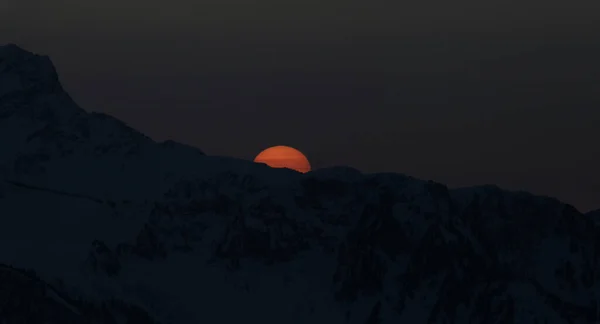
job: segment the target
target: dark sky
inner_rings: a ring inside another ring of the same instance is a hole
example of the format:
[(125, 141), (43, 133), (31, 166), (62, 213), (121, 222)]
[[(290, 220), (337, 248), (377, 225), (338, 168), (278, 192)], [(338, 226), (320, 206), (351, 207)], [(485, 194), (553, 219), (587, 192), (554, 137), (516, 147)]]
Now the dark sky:
[(293, 146), (304, 152), (315, 166), (348, 165), (368, 172), (391, 171), (443, 182), (451, 186), (493, 183), (509, 189), (522, 189), (559, 198), (585, 211), (600, 207), (600, 0), (412, 0), (343, 0), (217, 0), (201, 1), (112, 0), (94, 1), (66, 0), (0, 0), (0, 43), (14, 42), (31, 51), (51, 55), (66, 89), (84, 109), (110, 113), (157, 140), (171, 139), (202, 148), (206, 153), (251, 159), (265, 147), (280, 144)]

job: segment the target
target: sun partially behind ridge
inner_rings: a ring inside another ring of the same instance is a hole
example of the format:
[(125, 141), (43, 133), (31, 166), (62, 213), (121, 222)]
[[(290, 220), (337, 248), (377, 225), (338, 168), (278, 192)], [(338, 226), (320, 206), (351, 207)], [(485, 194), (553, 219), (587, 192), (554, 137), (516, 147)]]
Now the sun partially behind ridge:
[(264, 163), (273, 168), (288, 168), (303, 173), (309, 172), (311, 168), (309, 161), (303, 153), (296, 149), (288, 146), (278, 145), (266, 149), (261, 152), (255, 157), (254, 162), (259, 163)]

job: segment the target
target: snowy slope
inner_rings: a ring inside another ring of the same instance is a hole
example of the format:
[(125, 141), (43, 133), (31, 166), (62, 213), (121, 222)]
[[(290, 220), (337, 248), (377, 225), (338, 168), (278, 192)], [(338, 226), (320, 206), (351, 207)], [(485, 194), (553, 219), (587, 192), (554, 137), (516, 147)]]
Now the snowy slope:
[[(50, 60), (10, 45), (0, 47), (0, 264), (0, 284), (0, 299), (0, 323), (29, 317), (30, 322), (71, 323), (229, 323), (241, 321), (272, 323), (535, 323), (596, 323), (600, 319), (598, 305), (600, 286), (600, 231), (591, 218), (554, 199), (488, 186), (450, 190), (443, 185), (398, 174), (364, 174), (344, 166), (304, 174), (231, 158), (206, 156), (199, 150), (172, 142), (157, 143), (110, 116), (86, 112), (77, 106), (63, 90)], [(19, 303), (3, 296), (18, 294)]]

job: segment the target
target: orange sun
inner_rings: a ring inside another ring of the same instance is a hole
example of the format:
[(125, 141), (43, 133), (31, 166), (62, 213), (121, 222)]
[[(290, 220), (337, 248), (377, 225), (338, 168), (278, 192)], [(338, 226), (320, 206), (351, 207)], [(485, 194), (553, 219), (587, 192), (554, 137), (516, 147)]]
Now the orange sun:
[(285, 146), (274, 146), (264, 150), (255, 157), (254, 162), (260, 163), (264, 163), (273, 168), (288, 168), (304, 173), (308, 172), (312, 169), (306, 156), (299, 151), (291, 147)]

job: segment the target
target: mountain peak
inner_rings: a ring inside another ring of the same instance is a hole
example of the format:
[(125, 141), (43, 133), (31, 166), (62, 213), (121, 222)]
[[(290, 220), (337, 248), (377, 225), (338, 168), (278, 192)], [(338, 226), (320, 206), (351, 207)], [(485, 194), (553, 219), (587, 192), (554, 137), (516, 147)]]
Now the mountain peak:
[(59, 93), (63, 92), (54, 66), (49, 57), (42, 55), (38, 55), (25, 50), (14, 44), (8, 44), (6, 45), (0, 45), (0, 99), (5, 100), (11, 98), (25, 99), (42, 94)]
[(509, 192), (492, 185), (458, 189), (396, 173), (365, 174), (348, 167), (333, 167), (304, 174), (227, 157), (205, 156), (197, 149), (171, 141), (157, 143), (112, 116), (84, 111), (61, 89), (50, 59), (28, 52), (15, 45), (0, 46), (0, 268), (0, 294), (13, 297), (8, 303), (2, 302), (1, 323), (114, 323), (119, 319), (140, 324), (256, 321), (262, 323), (478, 323), (598, 323), (600, 227), (571, 206), (553, 199), (520, 192)]
[(33, 54), (21, 48), (17, 45), (13, 43), (9, 43), (4, 45), (0, 45), (0, 57), (11, 55), (28, 54), (26, 53)]

